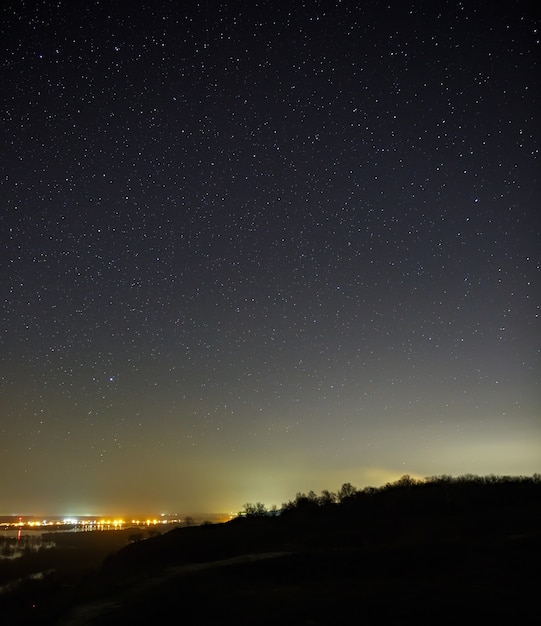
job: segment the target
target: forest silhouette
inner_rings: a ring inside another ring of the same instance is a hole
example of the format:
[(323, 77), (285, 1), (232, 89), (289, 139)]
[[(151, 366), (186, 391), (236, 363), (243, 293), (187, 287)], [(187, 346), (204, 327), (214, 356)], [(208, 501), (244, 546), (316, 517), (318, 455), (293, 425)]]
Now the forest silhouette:
[(129, 543), (109, 553), (94, 570), (67, 585), (58, 572), (56, 582), (44, 580), (0, 605), (7, 618), (24, 618), (24, 623), (55, 624), (140, 624), (170, 619), (173, 614), (185, 624), (337, 624), (377, 620), (380, 624), (415, 618), (416, 623), (465, 623), (525, 619), (536, 606), (539, 584), (538, 556), (541, 545), (541, 474), (528, 477), (485, 476), (440, 476), (419, 480), (406, 476), (378, 488), (358, 489), (346, 482), (337, 492), (299, 493), (292, 500), (269, 510), (260, 502), (245, 504), (239, 516), (227, 523), (182, 526), (161, 535), (125, 537)]

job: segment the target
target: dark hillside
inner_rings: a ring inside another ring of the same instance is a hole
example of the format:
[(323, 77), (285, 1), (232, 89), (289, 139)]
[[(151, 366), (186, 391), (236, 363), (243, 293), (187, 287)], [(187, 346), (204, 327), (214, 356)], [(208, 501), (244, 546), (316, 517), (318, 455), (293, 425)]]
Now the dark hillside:
[(345, 498), (298, 494), (295, 500), (285, 505), (281, 515), (256, 515), (238, 518), (228, 523), (176, 529), (164, 535), (128, 545), (106, 559), (100, 573), (77, 590), (67, 606), (41, 611), (41, 624), (48, 619), (63, 625), (132, 623), (145, 624), (174, 618), (185, 624), (338, 624), (374, 620), (383, 623), (413, 619), (418, 623), (493, 621), (525, 619), (534, 610), (541, 580), (538, 563), (541, 545), (541, 479), (534, 478), (441, 478), (417, 483), (408, 477), (379, 489), (345, 489)]

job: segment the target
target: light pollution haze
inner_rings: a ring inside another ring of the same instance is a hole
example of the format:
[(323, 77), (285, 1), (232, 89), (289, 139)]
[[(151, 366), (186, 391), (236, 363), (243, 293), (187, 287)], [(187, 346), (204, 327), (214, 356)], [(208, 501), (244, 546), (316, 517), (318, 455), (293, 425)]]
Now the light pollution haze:
[(280, 506), (300, 492), (383, 485), (404, 475), (532, 475), (541, 469), (540, 342), (539, 36), (534, 3), (422, 1), (393, 3), (316, 2), (312, 3), (225, 2), (85, 3), (7, 3), (0, 26), (2, 43), (1, 88), (0, 299), (0, 513), (47, 515), (236, 512), (248, 501)]

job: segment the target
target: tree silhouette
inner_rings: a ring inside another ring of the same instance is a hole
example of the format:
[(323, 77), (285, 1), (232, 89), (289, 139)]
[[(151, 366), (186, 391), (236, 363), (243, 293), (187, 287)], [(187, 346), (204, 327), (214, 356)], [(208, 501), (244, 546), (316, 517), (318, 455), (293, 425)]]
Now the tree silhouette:
[(337, 499), (337, 495), (327, 490), (323, 490), (320, 497), (319, 498), (319, 504), (323, 506), (331, 505), (332, 504), (336, 503)]
[(260, 517), (267, 516), (268, 514), (266, 507), (263, 503), (259, 502), (254, 503), (248, 503), (244, 504), (243, 509), (240, 514), (245, 517)]
[(357, 489), (349, 482), (343, 484), (338, 493), (338, 499), (340, 503), (344, 503), (352, 500), (357, 493)]

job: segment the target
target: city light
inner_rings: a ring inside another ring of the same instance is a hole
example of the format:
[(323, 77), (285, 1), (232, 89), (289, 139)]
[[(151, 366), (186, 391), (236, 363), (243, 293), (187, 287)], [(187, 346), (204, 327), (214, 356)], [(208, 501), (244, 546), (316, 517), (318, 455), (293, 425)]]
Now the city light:
[(39, 530), (43, 532), (58, 530), (94, 531), (121, 530), (129, 528), (148, 528), (158, 526), (182, 524), (182, 519), (178, 516), (167, 516), (162, 514), (159, 519), (155, 517), (132, 518), (127, 523), (123, 517), (103, 517), (97, 516), (50, 518), (46, 519), (36, 519), (32, 517), (14, 517), (10, 519), (6, 518), (0, 522), (0, 531), (15, 530)]

